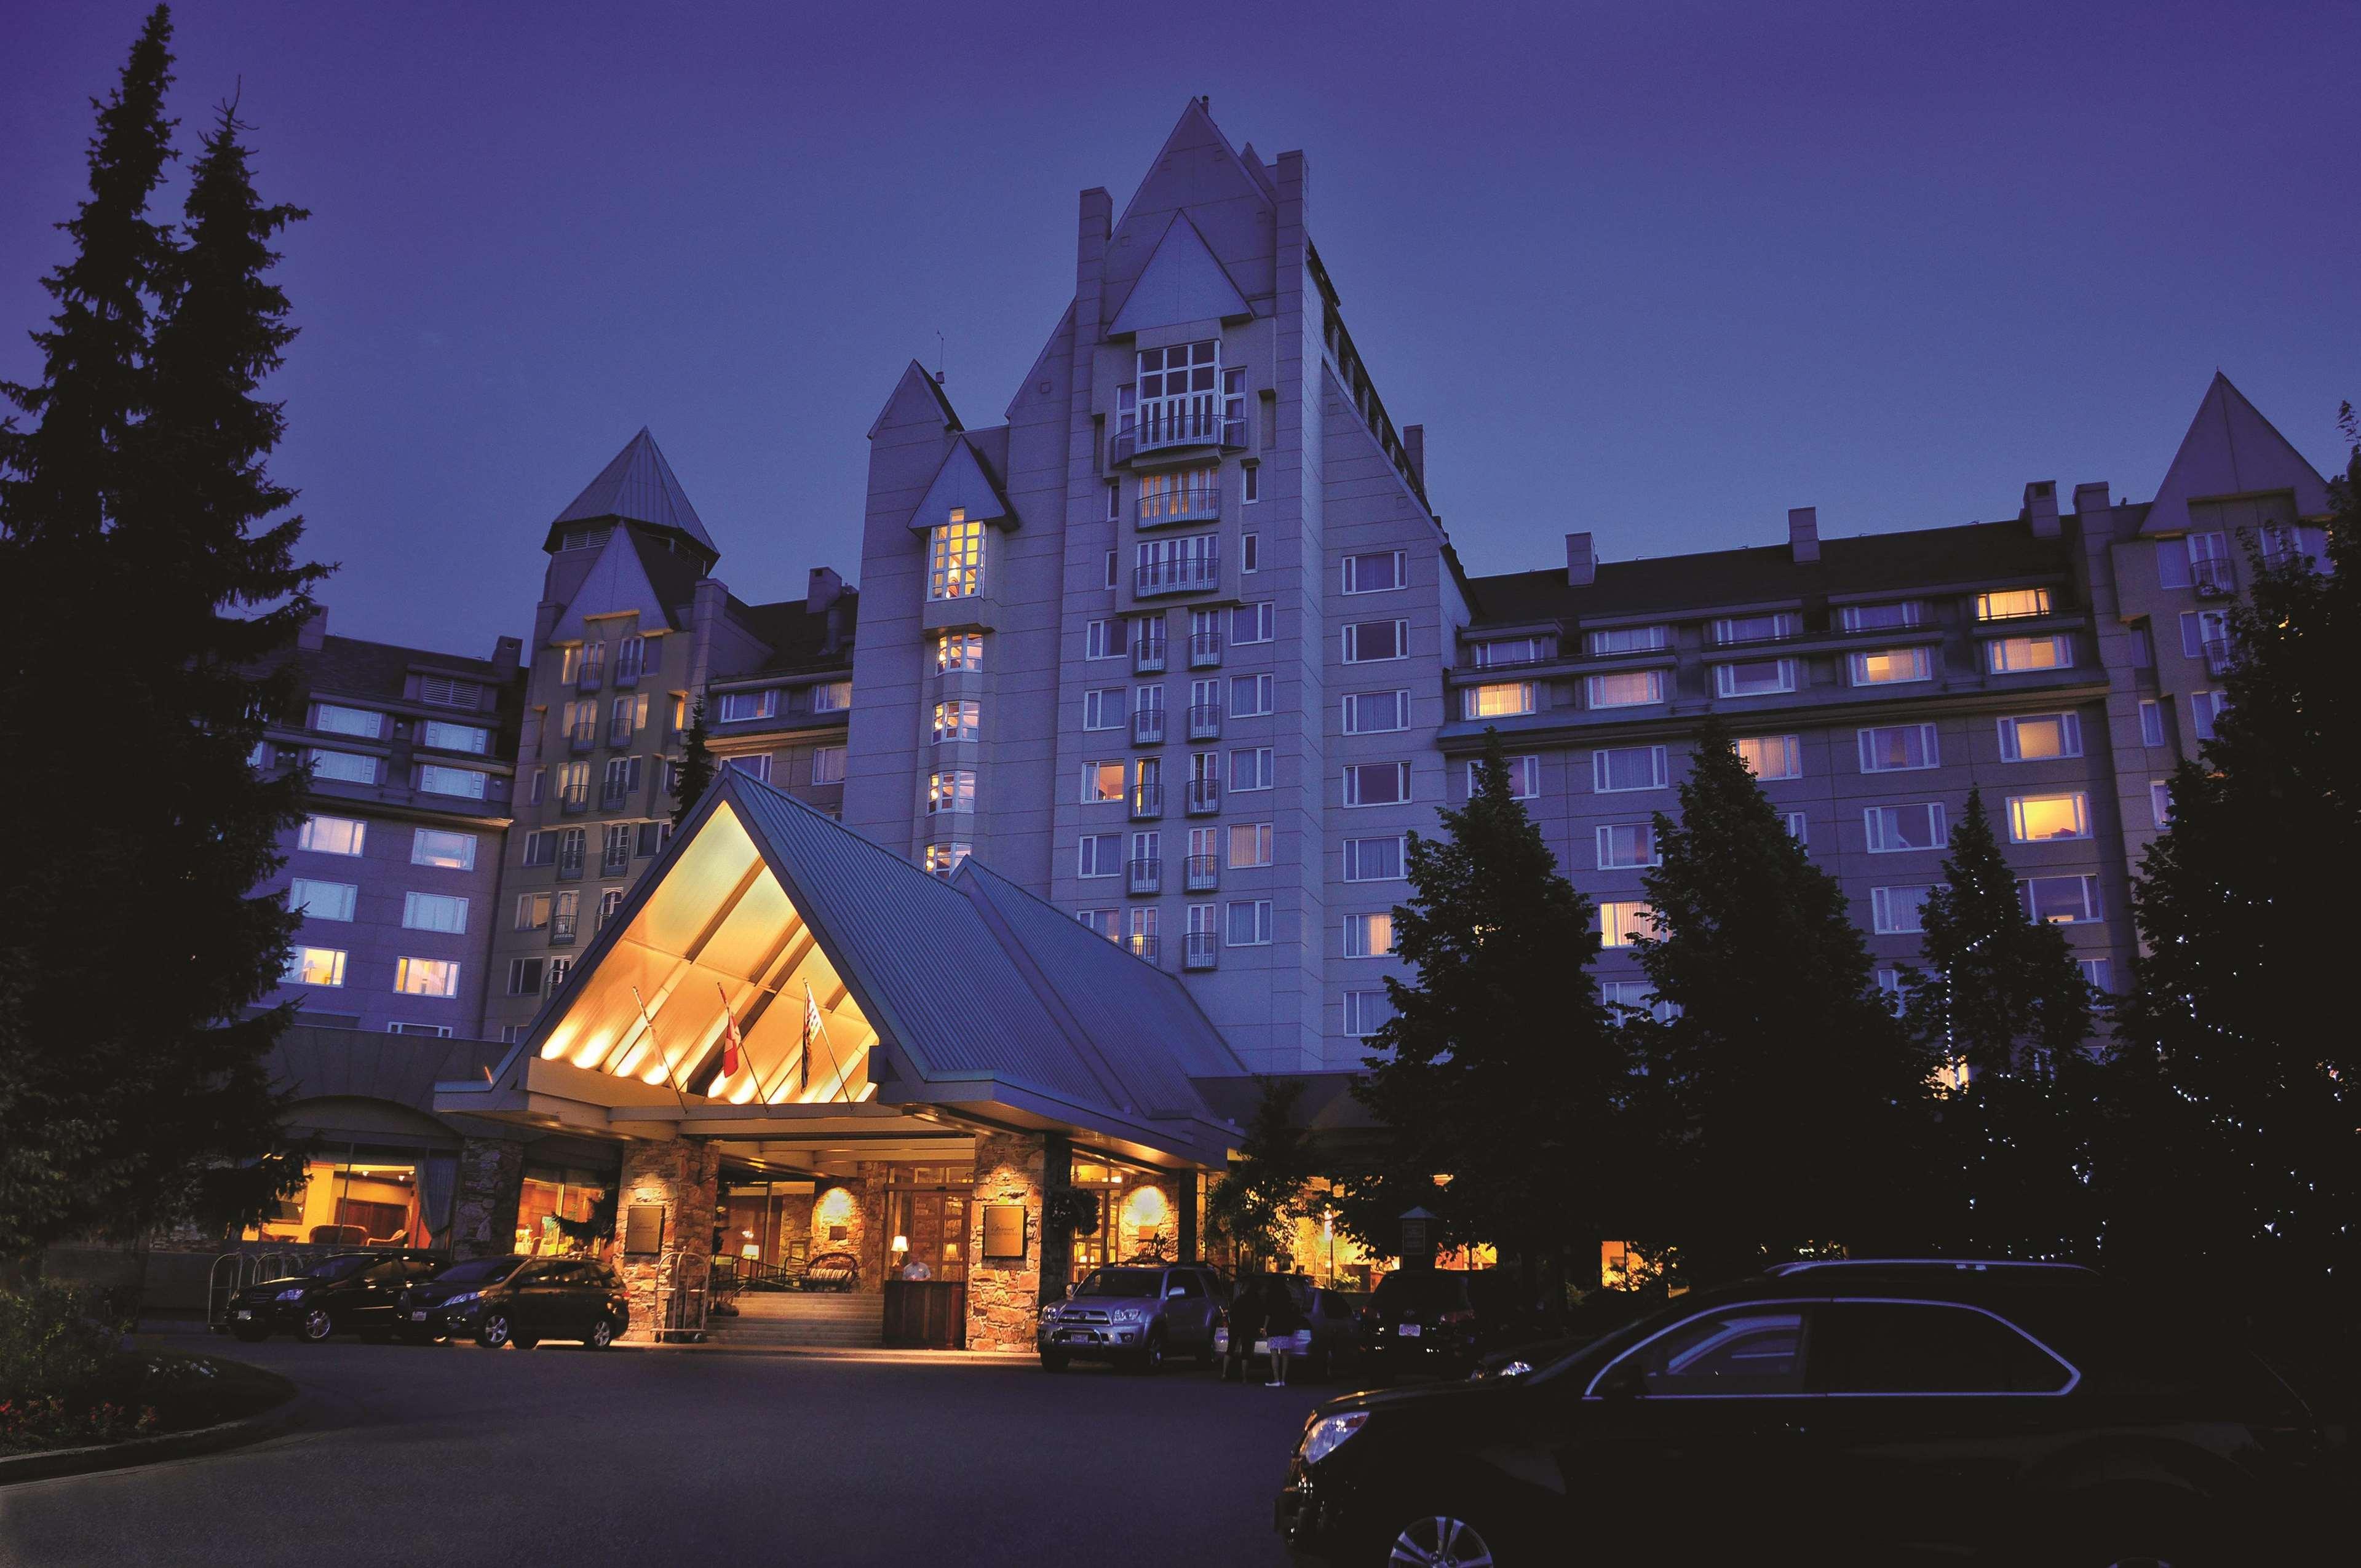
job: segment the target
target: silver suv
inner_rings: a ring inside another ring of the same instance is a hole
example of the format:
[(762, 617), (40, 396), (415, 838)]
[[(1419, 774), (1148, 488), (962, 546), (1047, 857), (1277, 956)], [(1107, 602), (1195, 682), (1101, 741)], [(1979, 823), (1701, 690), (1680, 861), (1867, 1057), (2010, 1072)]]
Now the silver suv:
[(1218, 1274), (1211, 1268), (1189, 1265), (1135, 1264), (1094, 1268), (1064, 1301), (1044, 1307), (1037, 1332), (1040, 1364), (1049, 1371), (1062, 1371), (1074, 1358), (1107, 1359), (1143, 1374), (1158, 1370), (1169, 1354), (1188, 1354), (1203, 1362), (1213, 1355), (1214, 1324), (1228, 1295)]

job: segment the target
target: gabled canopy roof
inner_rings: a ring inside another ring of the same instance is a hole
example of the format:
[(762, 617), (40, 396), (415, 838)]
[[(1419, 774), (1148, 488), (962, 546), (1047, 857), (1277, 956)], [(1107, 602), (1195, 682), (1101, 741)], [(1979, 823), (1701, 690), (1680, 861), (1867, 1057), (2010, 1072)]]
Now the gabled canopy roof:
[(566, 524), (613, 520), (635, 522), (672, 532), (697, 544), (708, 557), (718, 557), (718, 550), (648, 429), (643, 427), (574, 500), (553, 521), (544, 549), (556, 550), (560, 533)]
[(1160, 326), (1208, 320), (1234, 321), (1251, 317), (1253, 310), (1185, 211), (1175, 214), (1108, 329), (1110, 336), (1121, 336)]
[(993, 521), (1006, 529), (1014, 527), (1017, 520), (1002, 489), (989, 471), (972, 436), (963, 434), (953, 441), (926, 494), (913, 514), (910, 527), (922, 532), (945, 522), (952, 510), (961, 510), (966, 521)]
[(2142, 524), (2141, 532), (2149, 536), (2184, 532), (2191, 528), (2190, 503), (2277, 491), (2291, 492), (2298, 516), (2313, 517), (2328, 510), (2326, 485), (2319, 473), (2218, 369)]

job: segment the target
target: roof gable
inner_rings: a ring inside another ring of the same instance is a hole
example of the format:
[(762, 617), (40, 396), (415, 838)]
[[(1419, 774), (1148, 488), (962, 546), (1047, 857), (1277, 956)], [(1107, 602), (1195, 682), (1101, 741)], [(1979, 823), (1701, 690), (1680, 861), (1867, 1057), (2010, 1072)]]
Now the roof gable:
[(566, 523), (620, 519), (675, 532), (699, 544), (709, 556), (719, 554), (648, 429), (644, 426), (553, 521), (545, 548), (555, 549), (559, 531)]
[(1108, 329), (1109, 335), (1120, 336), (1159, 326), (1207, 320), (1234, 320), (1250, 317), (1253, 312), (1236, 284), (1214, 255), (1186, 212), (1175, 214)]
[(2191, 528), (2190, 503), (2271, 491), (2291, 491), (2299, 516), (2314, 516), (2328, 510), (2327, 487), (2322, 477), (2221, 372), (2217, 371), (2140, 527), (2144, 535), (2180, 533)]
[(618, 528), (609, 534), (587, 575), (567, 603), (550, 636), (552, 645), (588, 640), (588, 621), (589, 618), (637, 611), (643, 625), (675, 624), (675, 619), (655, 587), (639, 545), (630, 528)]
[(961, 510), (966, 521), (996, 522), (1005, 528), (1014, 528), (1017, 520), (999, 487), (987, 471), (972, 438), (962, 437), (952, 444), (928, 490), (913, 514), (910, 528), (925, 532), (946, 521), (951, 510)]
[(964, 428), (939, 382), (913, 358), (866, 433), (873, 441), (884, 429), (898, 425), (939, 422), (941, 430), (955, 431)]

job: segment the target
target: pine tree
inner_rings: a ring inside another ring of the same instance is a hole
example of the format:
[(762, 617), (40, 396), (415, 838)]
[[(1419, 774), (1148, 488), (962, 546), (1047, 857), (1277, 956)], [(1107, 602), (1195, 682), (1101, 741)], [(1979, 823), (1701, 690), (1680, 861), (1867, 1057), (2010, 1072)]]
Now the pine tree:
[(692, 708), (689, 725), (684, 736), (684, 753), (675, 775), (673, 827), (676, 832), (693, 812), (717, 776), (717, 763), (709, 746), (709, 729), (704, 699), (698, 698)]
[(1674, 1010), (1667, 1021), (1642, 1028), (1673, 1120), (1679, 1160), (1670, 1180), (1685, 1273), (1707, 1280), (1749, 1271), (1769, 1259), (1840, 1245), (1858, 1252), (1896, 1244), (1910, 1225), (1909, 1197), (1924, 1179), (1916, 1155), (1931, 1094), (1932, 1059), (1912, 1043), (1874, 983), (1872, 958), (1835, 879), (1812, 863), (1717, 723), (1700, 732), (1689, 778), (1678, 789), (1681, 821), (1654, 817), (1661, 863), (1645, 880), (1655, 935), (1639, 938), (1640, 957), (1658, 1000)]
[(2091, 1243), (2085, 1169), (2095, 1069), (2084, 1050), (2092, 1019), (2091, 993), (2060, 929), (2030, 919), (1978, 790), (1971, 789), (1963, 817), (1951, 832), (1942, 883), (1930, 891), (1921, 913), (1926, 970), (1905, 970), (1905, 1020), (1924, 1051), (1952, 1066), (1955, 1087), (1940, 1104), (1946, 1155), (1944, 1209), (1964, 1250), (1980, 1255), (2049, 1257), (2087, 1253)]
[(1467, 805), (1442, 812), (1444, 838), (1409, 837), (1410, 899), (1392, 912), (1394, 948), (1417, 979), (1386, 981), (1396, 1014), (1374, 1037), (1367, 1076), (1356, 1091), (1395, 1135), (1389, 1176), (1355, 1183), (1346, 1223), (1356, 1234), (1389, 1251), (1393, 1219), (1415, 1202), (1443, 1213), (1449, 1241), (1489, 1243), (1526, 1265), (1529, 1281), (1561, 1267), (1628, 1217), (1628, 1168), (1620, 1152), (1629, 1129), (1620, 1117), (1631, 1086), (1631, 1045), (1600, 1003), (1591, 967), (1600, 944), (1588, 901), (1559, 872), (1537, 827), (1512, 795), (1498, 733), (1489, 733)]
[(2198, 763), (2184, 763), (2171, 779), (2171, 824), (2146, 852), (2132, 898), (2145, 946), (2132, 995), (2119, 1011), (2108, 1089), (2111, 1117), (2104, 1179), (2110, 1262), (2135, 1267), (2191, 1269), (2310, 1288), (2361, 1274), (2353, 1215), (2361, 1210), (2361, 1043), (2342, 983), (2354, 930), (2352, 892), (2361, 870), (2361, 763), (2351, 673), (2361, 666), (2361, 434), (2348, 404), (2340, 423), (2351, 449), (2327, 531), (2328, 568), (2246, 534), (2252, 593), (2229, 618), (2234, 663), (2224, 683), (2229, 703)]

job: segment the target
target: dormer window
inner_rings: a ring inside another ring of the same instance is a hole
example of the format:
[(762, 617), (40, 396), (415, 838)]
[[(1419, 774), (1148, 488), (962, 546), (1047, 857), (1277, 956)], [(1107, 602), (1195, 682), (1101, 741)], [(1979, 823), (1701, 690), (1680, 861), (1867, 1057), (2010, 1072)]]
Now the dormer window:
[(1589, 652), (1595, 656), (1636, 653), (1661, 651), (1667, 645), (1666, 627), (1661, 625), (1594, 630), (1587, 633)]
[(1920, 601), (1910, 600), (1885, 604), (1844, 606), (1840, 611), (1840, 625), (1847, 633), (1916, 628), (1924, 622), (1924, 604)]
[(2050, 592), (2046, 587), (1980, 593), (1976, 598), (1976, 616), (1980, 622), (2043, 616), (2051, 612)]
[(983, 546), (983, 522), (968, 521), (963, 509), (952, 508), (947, 522), (931, 529), (929, 540), (928, 598), (937, 601), (974, 596), (979, 593)]
[[(1179, 444), (1219, 442), (1223, 393), (1219, 339), (1143, 350), (1138, 353), (1135, 407), (1126, 411), (1120, 391), (1118, 395), (1119, 432), (1136, 432), (1137, 451)], [(1242, 411), (1243, 384), (1238, 388)]]

